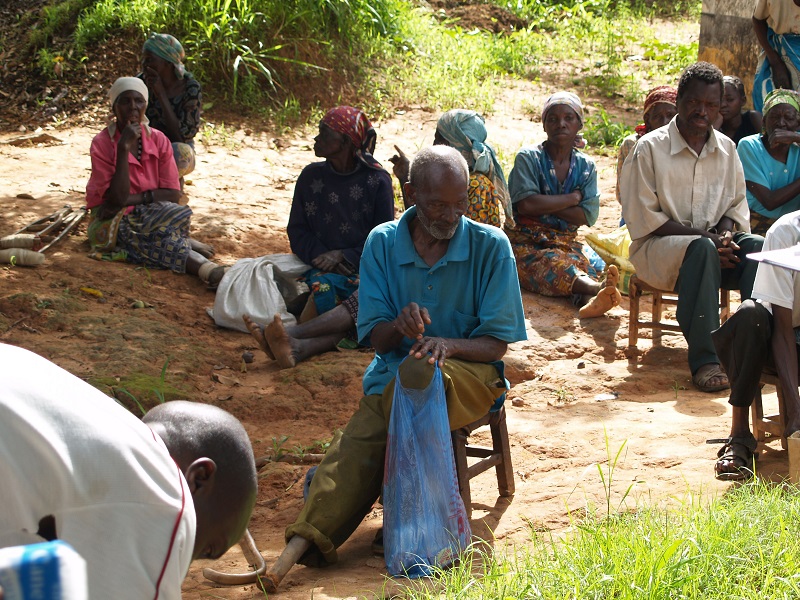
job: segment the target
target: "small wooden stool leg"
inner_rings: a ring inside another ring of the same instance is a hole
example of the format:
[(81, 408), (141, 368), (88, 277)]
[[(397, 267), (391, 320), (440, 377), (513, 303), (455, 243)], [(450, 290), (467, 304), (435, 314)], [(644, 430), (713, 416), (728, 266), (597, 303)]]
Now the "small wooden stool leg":
[(640, 291), (632, 280), (629, 284), (629, 298), (630, 302), (629, 317), (629, 349), (635, 349), (637, 345), (639, 328)]
[[(781, 427), (785, 427), (785, 421), (787, 413), (786, 411), (785, 396), (780, 381), (775, 384), (778, 401), (778, 410), (781, 417)], [(781, 436), (781, 446), (784, 450), (788, 449), (787, 440), (782, 431)]]
[[(655, 323), (661, 323), (663, 312), (663, 297), (661, 291), (652, 291), (652, 321)], [(653, 328), (652, 337), (653, 345), (661, 345), (662, 341), (662, 329), (655, 327)]]
[(507, 497), (513, 495), (515, 491), (515, 487), (507, 429), (505, 408), (501, 407), (490, 423), (490, 427), (493, 444), (493, 452), (498, 453), (502, 456), (502, 462), (496, 465), (496, 470), (499, 494), (503, 497)]
[(720, 292), (720, 323), (723, 324), (729, 318), (730, 314), (730, 291), (721, 287)]
[(468, 434), (466, 430), (462, 428), (451, 432), (451, 436), (456, 467), (456, 472), (459, 489), (467, 514), (468, 518), (471, 518), (472, 511), (471, 500), (471, 495), (466, 448)]

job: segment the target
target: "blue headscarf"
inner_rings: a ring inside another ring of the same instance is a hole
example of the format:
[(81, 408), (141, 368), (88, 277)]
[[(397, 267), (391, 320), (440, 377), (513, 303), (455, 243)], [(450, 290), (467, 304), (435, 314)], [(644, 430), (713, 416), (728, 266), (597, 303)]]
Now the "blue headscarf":
[(477, 172), (488, 176), (501, 196), (506, 219), (513, 222), (511, 202), (505, 177), (501, 166), (492, 147), (486, 142), (487, 134), (483, 118), (475, 111), (463, 109), (452, 109), (441, 116), (437, 123), (437, 131), (447, 142), (464, 156), (471, 172)]

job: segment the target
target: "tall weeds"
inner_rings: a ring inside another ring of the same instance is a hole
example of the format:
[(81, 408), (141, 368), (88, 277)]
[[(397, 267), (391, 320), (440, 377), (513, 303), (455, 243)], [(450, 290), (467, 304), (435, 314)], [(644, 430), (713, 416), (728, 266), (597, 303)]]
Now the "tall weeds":
[(562, 537), (531, 532), (530, 543), (494, 556), (478, 550), (467, 556), (457, 568), (439, 573), (439, 582), (432, 588), (414, 584), (404, 597), (410, 600), (507, 598), (593, 600), (612, 598), (620, 600), (681, 599), (711, 600), (781, 598), (800, 598), (800, 546), (796, 541), (800, 532), (800, 504), (795, 487), (755, 482), (731, 490), (717, 501), (705, 506), (697, 497), (690, 497), (677, 510), (652, 506), (634, 511), (604, 516), (591, 515), (579, 521)]

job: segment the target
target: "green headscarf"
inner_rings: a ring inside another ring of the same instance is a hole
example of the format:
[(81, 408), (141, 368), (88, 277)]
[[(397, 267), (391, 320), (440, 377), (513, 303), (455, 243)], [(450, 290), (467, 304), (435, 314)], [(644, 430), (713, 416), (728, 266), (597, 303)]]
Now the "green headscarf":
[(507, 219), (513, 219), (509, 193), (503, 170), (497, 159), (494, 149), (486, 142), (487, 134), (483, 118), (474, 111), (463, 109), (454, 109), (442, 114), (437, 123), (437, 131), (448, 143), (462, 154), (467, 161), (470, 171), (481, 173), (489, 177), (496, 189), (500, 193)]
[(778, 88), (769, 92), (765, 99), (762, 111), (763, 117), (762, 133), (767, 134), (766, 121), (767, 115), (771, 109), (781, 104), (787, 104), (795, 108), (800, 114), (800, 102), (798, 99), (798, 94), (792, 90)]
[(175, 69), (175, 73), (178, 79), (182, 79), (187, 73), (183, 61), (185, 58), (185, 54), (181, 44), (176, 38), (168, 34), (161, 34), (151, 33), (149, 38), (145, 42), (143, 46), (143, 51), (148, 51), (157, 56), (173, 64)]

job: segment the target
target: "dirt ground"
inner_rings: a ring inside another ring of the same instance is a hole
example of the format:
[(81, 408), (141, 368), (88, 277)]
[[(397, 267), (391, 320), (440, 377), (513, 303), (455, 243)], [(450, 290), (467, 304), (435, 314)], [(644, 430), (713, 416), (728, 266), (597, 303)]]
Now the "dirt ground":
[[(729, 487), (712, 478), (715, 449), (704, 440), (726, 435), (730, 413), (724, 394), (703, 394), (692, 389), (686, 359), (686, 346), (681, 336), (665, 334), (661, 344), (654, 346), (646, 330), (635, 353), (628, 353), (628, 299), (603, 318), (581, 322), (569, 301), (523, 293), (529, 340), (512, 345), (505, 361), (512, 387), (506, 406), (516, 485), (514, 498), (498, 498), (494, 473), (485, 473), (472, 481), (473, 532), (498, 548), (525, 544), (534, 531), (566, 531), (572, 515), (606, 503), (606, 492), (598, 470), (625, 445), (613, 474), (610, 505), (617, 507), (624, 492), (633, 484), (627, 507), (639, 502), (680, 503), (693, 493), (708, 501)], [(243, 420), (258, 457), (312, 447), (345, 425), (361, 397), (361, 376), (372, 355), (367, 352), (347, 351), (328, 353), (283, 372), (260, 352), (247, 334), (217, 328), (204, 310), (213, 304), (213, 297), (195, 277), (90, 260), (82, 233), (61, 243), (38, 268), (0, 267), (0, 341), (29, 348), (124, 400), (126, 389), (145, 399), (153, 388), (167, 389), (169, 398), (184, 397), (221, 406)], [(193, 211), (193, 236), (214, 245), (222, 262), (290, 250), (285, 233), (294, 181), (303, 166), (314, 160), (308, 131), (277, 139), (231, 122), (235, 130), (198, 146), (198, 165), (187, 189)], [(59, 140), (45, 145), (16, 146), (6, 143), (21, 134), (0, 135), (0, 235), (5, 235), (65, 204), (80, 206), (89, 172), (88, 147), (98, 128), (63, 128), (45, 131)], [(377, 506), (341, 550), (339, 564), (322, 570), (296, 566), (282, 583), (281, 599), (380, 597), (403, 583), (386, 583), (384, 563), (370, 553), (370, 542), (382, 519)], [(259, 499), (249, 528), (268, 563), (273, 561), (283, 548), (283, 530), (300, 511), (302, 478), (308, 466), (270, 461), (260, 472)], [(521, 105), (538, 106), (553, 89), (545, 85), (511, 81), (488, 121), (490, 141), (509, 158), (523, 145), (543, 140), (540, 123), (521, 113)], [(437, 114), (409, 106), (390, 119), (376, 123), (379, 139), (377, 158), (387, 165), (395, 143), (411, 154), (432, 141)], [(201, 561), (192, 567), (184, 585), (185, 598), (255, 598), (261, 594), (254, 586), (218, 587), (203, 579)], [(621, 213), (614, 197), (615, 161), (598, 155), (602, 209), (596, 231), (607, 232), (615, 228)], [(786, 455), (775, 442), (766, 448), (759, 467), (765, 477), (777, 478), (787, 474)], [(236, 572), (246, 569), (240, 551), (235, 547), (213, 567)], [(254, 351), (256, 361), (243, 367), (242, 352)], [(102, 291), (102, 300), (79, 289), (85, 287)], [(153, 307), (133, 310), (135, 299)], [(636, 116), (617, 110), (628, 122)], [(166, 363), (164, 385), (158, 380)], [(764, 403), (775, 403), (773, 392)]]

